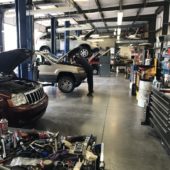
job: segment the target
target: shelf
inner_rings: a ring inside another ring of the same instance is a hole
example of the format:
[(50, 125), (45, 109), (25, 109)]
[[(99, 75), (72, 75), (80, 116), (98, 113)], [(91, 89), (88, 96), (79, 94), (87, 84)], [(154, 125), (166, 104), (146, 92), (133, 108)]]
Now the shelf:
[(153, 67), (155, 66), (145, 65), (137, 65), (135, 66), (140, 67), (148, 69)]
[(170, 54), (163, 54), (162, 57), (165, 58), (170, 58)]

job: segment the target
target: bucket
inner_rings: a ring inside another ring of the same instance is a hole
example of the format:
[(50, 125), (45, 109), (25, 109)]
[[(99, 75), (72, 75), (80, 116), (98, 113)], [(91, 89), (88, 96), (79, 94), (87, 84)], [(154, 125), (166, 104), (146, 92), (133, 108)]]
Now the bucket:
[(138, 101), (138, 106), (143, 107), (144, 107), (144, 106), (149, 95), (151, 91), (152, 87), (152, 82), (148, 81), (144, 81), (140, 80), (139, 85)]

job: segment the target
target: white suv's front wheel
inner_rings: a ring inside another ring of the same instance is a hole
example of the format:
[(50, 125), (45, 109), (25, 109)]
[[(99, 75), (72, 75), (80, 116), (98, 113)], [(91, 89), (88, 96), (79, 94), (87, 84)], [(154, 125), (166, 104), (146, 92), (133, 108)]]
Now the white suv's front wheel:
[(63, 76), (59, 78), (58, 83), (58, 87), (60, 90), (61, 91), (64, 93), (69, 93), (73, 91), (75, 86), (74, 85), (74, 81), (72, 77), (67, 76)]

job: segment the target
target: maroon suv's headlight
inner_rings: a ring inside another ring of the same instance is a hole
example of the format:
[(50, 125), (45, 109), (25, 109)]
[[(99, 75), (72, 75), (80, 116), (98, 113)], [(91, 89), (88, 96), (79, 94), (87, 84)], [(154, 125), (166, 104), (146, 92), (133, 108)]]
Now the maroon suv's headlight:
[(19, 106), (23, 104), (26, 104), (27, 102), (25, 95), (23, 93), (19, 93), (17, 94), (13, 94), (11, 95), (10, 104), (12, 104), (14, 106)]

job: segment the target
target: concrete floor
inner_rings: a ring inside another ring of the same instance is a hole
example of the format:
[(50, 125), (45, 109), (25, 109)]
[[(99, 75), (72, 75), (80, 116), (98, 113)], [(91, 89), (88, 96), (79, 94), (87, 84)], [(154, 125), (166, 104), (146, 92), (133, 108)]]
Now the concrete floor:
[(66, 135), (79, 135), (84, 134), (88, 135), (92, 134), (97, 136), (97, 142), (101, 144), (102, 140), (105, 144), (105, 155), (106, 169), (109, 170), (170, 170), (170, 158), (165, 150), (160, 143), (160, 141), (152, 128), (140, 125), (143, 114), (143, 109), (137, 106), (137, 100), (129, 94), (129, 81), (122, 76), (116, 77), (114, 75), (110, 77), (104, 77), (94, 76), (94, 97), (90, 98), (86, 96), (87, 92), (87, 85), (85, 82), (71, 94), (64, 94), (62, 93), (54, 87), (44, 87), (49, 96), (49, 105), (46, 113), (41, 120), (39, 120), (35, 128), (41, 130), (60, 131), (61, 134)]

